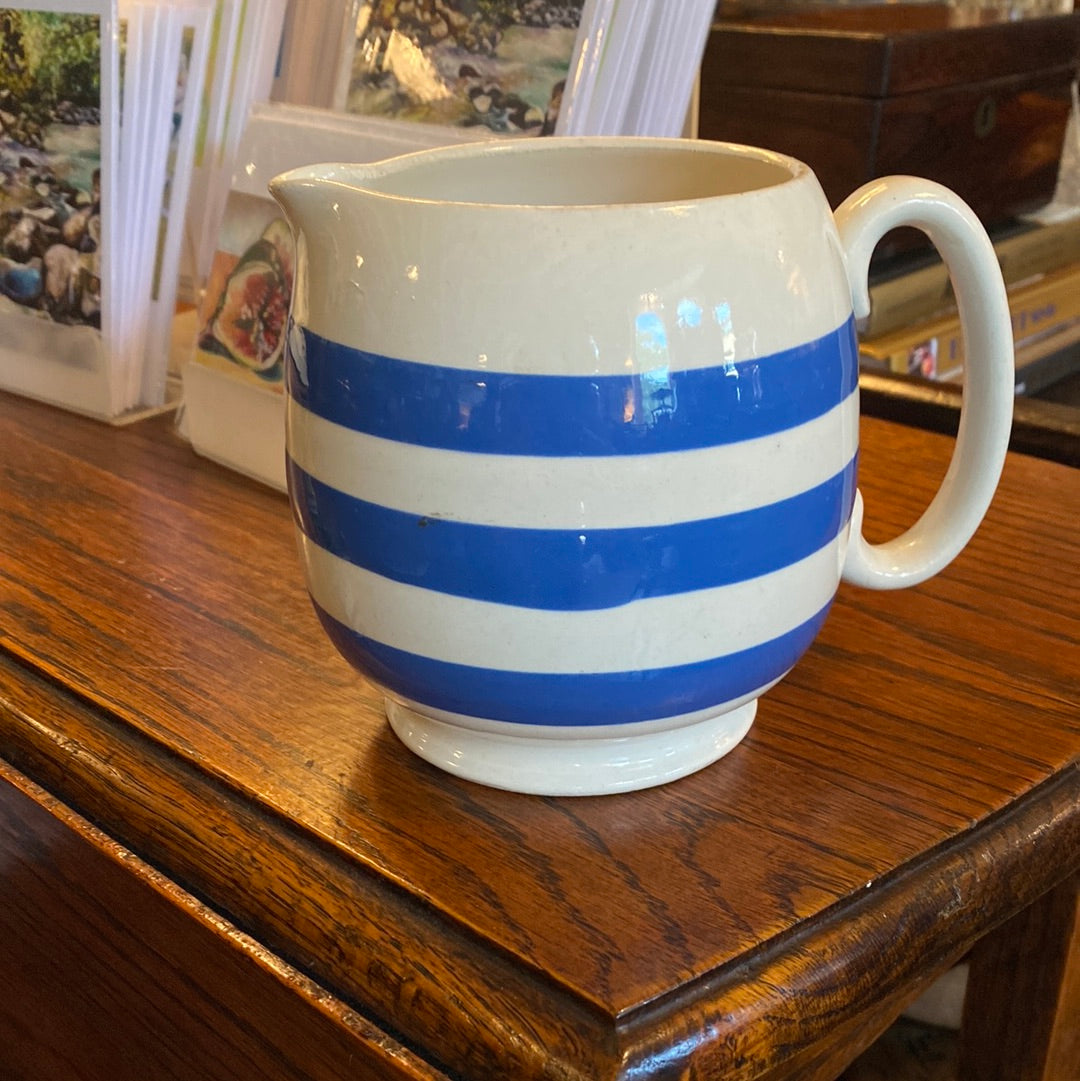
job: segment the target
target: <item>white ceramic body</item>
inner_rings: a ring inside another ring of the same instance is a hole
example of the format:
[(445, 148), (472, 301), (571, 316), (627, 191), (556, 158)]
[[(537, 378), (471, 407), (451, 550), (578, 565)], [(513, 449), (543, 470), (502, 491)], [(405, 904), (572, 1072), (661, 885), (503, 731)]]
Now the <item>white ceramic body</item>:
[[(679, 140), (554, 139), (437, 150), (367, 166), (327, 165), (288, 173), (272, 185), (296, 232), (298, 257), (288, 361), (288, 471), (309, 591), (326, 629), (343, 655), (387, 689), (390, 723), (414, 750), (444, 768), (500, 787), (541, 792), (612, 792), (670, 780), (725, 754), (748, 730), (757, 698), (796, 662), (818, 631), (844, 572), (867, 585), (907, 585), (936, 571), (965, 544), (990, 500), (1007, 439), (1012, 384), (1007, 310), (993, 252), (970, 212), (940, 188), (913, 194), (903, 179), (844, 208), (838, 230), (817, 181), (805, 165), (762, 150)], [(975, 382), (979, 425), (991, 438), (967, 437), (967, 458), (919, 527), (890, 547), (873, 549), (851, 532), (858, 439), (857, 355), (852, 284), (875, 241), (897, 215), (945, 236), (952, 258), (972, 263), (957, 284), (963, 307), (981, 312), (974, 334), (994, 353)]]

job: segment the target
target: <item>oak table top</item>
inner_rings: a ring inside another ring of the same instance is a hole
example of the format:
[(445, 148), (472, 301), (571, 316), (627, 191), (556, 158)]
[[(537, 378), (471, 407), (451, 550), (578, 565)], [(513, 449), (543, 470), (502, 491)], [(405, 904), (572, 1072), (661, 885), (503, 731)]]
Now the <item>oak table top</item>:
[[(0, 395), (0, 758), (171, 880), (405, 1051), (400, 1076), (486, 1079), (831, 1077), (937, 975), (985, 935), (1080, 869), (1080, 581), (1077, 570), (1080, 473), (1056, 463), (1011, 454), (992, 510), (967, 550), (939, 577), (915, 589), (879, 595), (843, 586), (817, 643), (787, 678), (763, 698), (751, 734), (729, 756), (698, 774), (649, 792), (590, 798), (544, 798), (494, 791), (441, 773), (404, 750), (384, 722), (379, 694), (339, 658), (319, 627), (304, 590), (285, 498), (194, 456), (166, 416), (117, 429)], [(872, 540), (911, 524), (943, 473), (952, 444), (948, 438), (864, 417), (860, 475)], [(388, 1045), (356, 1029), (357, 1059), (375, 1061)]]

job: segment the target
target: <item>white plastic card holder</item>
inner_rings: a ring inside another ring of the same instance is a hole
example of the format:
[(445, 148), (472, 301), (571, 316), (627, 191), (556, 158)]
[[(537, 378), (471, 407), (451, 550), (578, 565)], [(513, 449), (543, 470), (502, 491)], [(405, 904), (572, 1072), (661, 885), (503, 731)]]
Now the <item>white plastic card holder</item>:
[(233, 84), (237, 44), (241, 23), (241, 0), (216, 0), (207, 73), (200, 110), (200, 130), (197, 141), (193, 176), (187, 211), (187, 226), (189, 231), (187, 273), (197, 283), (205, 277), (213, 251), (214, 231), (209, 223), (211, 198), (225, 166), (225, 137)]
[(631, 97), (630, 93), (650, 51), (650, 32), (655, 32), (655, 0), (640, 0), (632, 4), (624, 3), (613, 5), (611, 30), (602, 68), (603, 77), (594, 93), (593, 107), (589, 115), (589, 134), (619, 134), (625, 130), (627, 114)]
[(279, 61), (270, 97), (272, 101), (311, 107), (344, 109), (355, 46), (356, 28), (362, 0), (306, 0), (302, 3), (292, 2), (287, 9)]
[(329, 91), (329, 108), (341, 111), (345, 110), (356, 46), (356, 30), (362, 0), (328, 0), (331, 7), (331, 16), (325, 21), (331, 38), (323, 42), (321, 49), (323, 55), (329, 54), (337, 56)]
[(218, 33), (211, 52), (212, 71), (204, 93), (208, 106), (205, 110), (205, 135), (197, 157), (196, 174), (188, 209), (189, 226), (192, 232), (192, 265), (190, 269), (197, 282), (203, 282), (208, 274), (229, 188), (232, 168), (248, 108), (254, 97), (268, 98), (272, 82), (273, 64), (284, 21), (285, 0), (262, 0), (257, 4), (241, 0), (219, 0), (215, 20)]
[(119, 176), (123, 195), (122, 241), (124, 284), (118, 301), (122, 315), (121, 332), (113, 343), (112, 362), (122, 382), (125, 402), (134, 402), (140, 374), (143, 312), (140, 301), (142, 264), (142, 252), (146, 245), (145, 222), (150, 155), (146, 151), (155, 105), (152, 93), (154, 71), (157, 12), (148, 5), (134, 0), (121, 0), (119, 10), (126, 36), (122, 82), (122, 109)]
[(555, 134), (564, 135), (582, 134), (586, 131), (602, 63), (607, 48), (613, 10), (620, 0), (585, 0), (560, 109), (556, 122)]
[(258, 9), (260, 17), (251, 39), (249, 56), (241, 60), (250, 64), (251, 85), (247, 101), (269, 100), (276, 63), (281, 51), (282, 29), (286, 10), (288, 6), (287, 0), (263, 0)]
[(652, 37), (657, 51), (647, 73), (641, 100), (642, 109), (636, 130), (644, 134), (675, 136), (683, 130), (694, 96), (694, 90), (713, 14), (713, 0), (672, 0), (672, 4), (663, 6), (663, 17), (668, 23), (659, 25)]
[(457, 128), (416, 122), (409, 123), (281, 103), (255, 103), (251, 107), (237, 156), (237, 164), (231, 190), (269, 199), (267, 184), (276, 175), (301, 165), (321, 161), (376, 161), (417, 150), (465, 142), (491, 141), (500, 137), (486, 128)]
[(139, 36), (128, 43), (142, 51), (141, 80), (131, 84), (127, 99), (137, 101), (137, 123), (130, 139), (122, 139), (121, 168), (133, 189), (126, 209), (132, 235), (127, 266), (130, 277), (131, 313), (127, 391), (129, 399), (158, 405), (164, 396), (163, 381), (150, 380), (147, 373), (158, 370), (166, 360), (152, 355), (149, 340), (154, 269), (160, 231), (162, 203), (165, 191), (176, 86), (175, 58), (179, 47), (179, 26), (171, 6), (154, 0), (144, 3), (136, 2), (129, 7)]
[(171, 26), (172, 33), (165, 61), (167, 70), (174, 72), (173, 122), (163, 192), (152, 282), (142, 392), (143, 401), (164, 400), (170, 363), (181, 254), (185, 228), (185, 215), (191, 183), (204, 81), (210, 45), (213, 0), (185, 0), (174, 5)]
[(586, 0), (563, 105), (556, 128), (560, 134), (579, 135), (594, 134), (676, 136), (683, 134), (692, 108), (694, 88), (715, 4), (710, 0)]

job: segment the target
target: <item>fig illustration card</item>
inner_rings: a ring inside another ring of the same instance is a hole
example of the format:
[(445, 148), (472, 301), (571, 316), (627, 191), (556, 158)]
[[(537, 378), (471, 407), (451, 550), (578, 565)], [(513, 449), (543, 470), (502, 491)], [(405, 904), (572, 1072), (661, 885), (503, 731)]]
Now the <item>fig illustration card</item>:
[(280, 389), (283, 371), (282, 355), (293, 273), (293, 240), (280, 208), (271, 200), (234, 191), (230, 196), (200, 314), (202, 324), (197, 344), (200, 362), (237, 373), (245, 371), (262, 382)]

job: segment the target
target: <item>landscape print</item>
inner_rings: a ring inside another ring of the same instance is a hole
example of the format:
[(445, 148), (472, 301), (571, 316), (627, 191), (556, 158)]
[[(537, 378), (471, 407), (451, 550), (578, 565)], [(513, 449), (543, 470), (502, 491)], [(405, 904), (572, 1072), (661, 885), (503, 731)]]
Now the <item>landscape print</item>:
[(21, 311), (56, 323), (101, 326), (100, 244), (101, 240), (101, 21), (98, 15), (51, 11), (0, 8), (0, 309)]
[(502, 134), (552, 134), (585, 0), (369, 0), (360, 6), (351, 79), (345, 108), (351, 112), (462, 126), (483, 126)]

